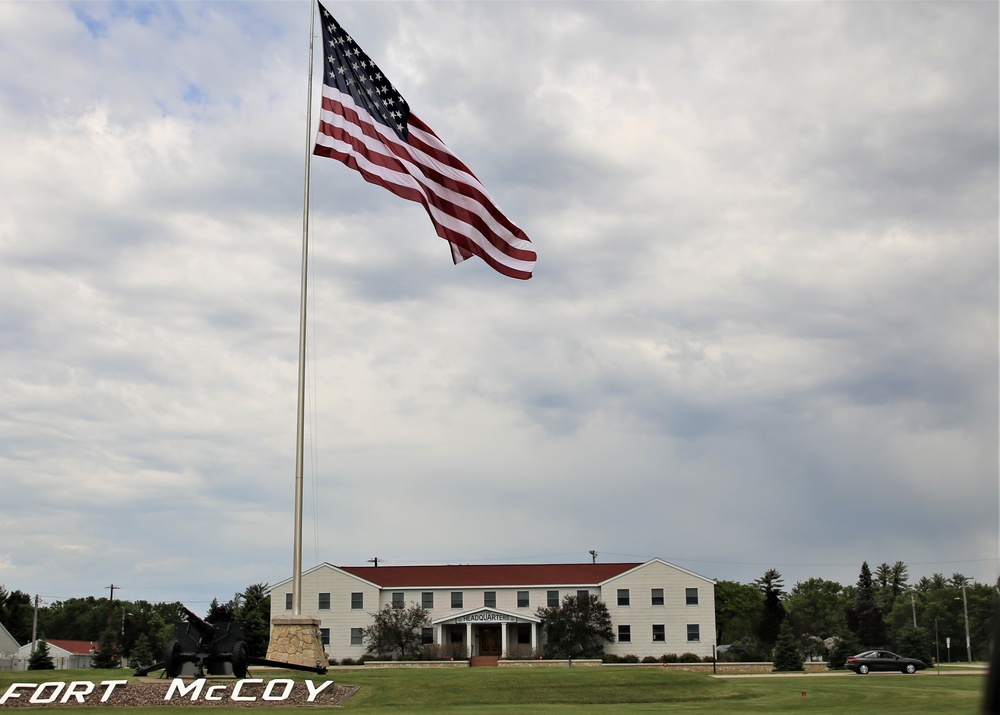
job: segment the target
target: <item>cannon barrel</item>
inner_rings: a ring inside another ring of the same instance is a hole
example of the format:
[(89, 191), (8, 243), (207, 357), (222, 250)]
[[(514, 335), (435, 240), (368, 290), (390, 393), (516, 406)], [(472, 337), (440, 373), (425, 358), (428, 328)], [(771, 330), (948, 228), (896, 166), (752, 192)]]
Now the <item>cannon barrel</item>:
[(208, 636), (212, 636), (215, 630), (214, 626), (205, 621), (192, 611), (183, 605), (181, 607), (187, 618), (189, 624), (195, 627), (195, 628), (203, 637)]

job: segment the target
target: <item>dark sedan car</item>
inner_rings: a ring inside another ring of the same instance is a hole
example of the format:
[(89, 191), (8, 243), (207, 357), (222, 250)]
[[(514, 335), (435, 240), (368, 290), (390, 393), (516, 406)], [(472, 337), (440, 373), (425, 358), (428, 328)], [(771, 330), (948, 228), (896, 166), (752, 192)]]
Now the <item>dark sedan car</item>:
[(898, 671), (904, 673), (911, 674), (927, 668), (925, 663), (916, 659), (902, 657), (894, 653), (883, 650), (871, 650), (849, 657), (844, 666), (862, 676), (873, 671)]

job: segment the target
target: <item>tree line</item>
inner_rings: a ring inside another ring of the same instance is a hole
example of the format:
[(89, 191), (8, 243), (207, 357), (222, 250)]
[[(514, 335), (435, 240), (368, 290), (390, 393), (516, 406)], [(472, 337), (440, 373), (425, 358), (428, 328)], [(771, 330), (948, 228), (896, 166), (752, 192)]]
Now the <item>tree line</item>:
[[(773, 660), (782, 635), (782, 653), (796, 649), (800, 657), (825, 660), (841, 666), (848, 655), (870, 648), (884, 648), (931, 663), (937, 657), (943, 662), (969, 660), (966, 644), (966, 610), (972, 660), (988, 660), (999, 584), (979, 584), (957, 572), (950, 577), (937, 573), (910, 583), (906, 564), (898, 561), (893, 564), (881, 563), (873, 572), (865, 561), (855, 584), (846, 586), (823, 578), (809, 578), (786, 590), (780, 571), (770, 569), (749, 584), (719, 579), (715, 587), (716, 644), (734, 646), (719, 659)], [(173, 624), (184, 620), (181, 604), (85, 597), (39, 606), (37, 636), (99, 642), (98, 662), (115, 664), (115, 658), (127, 657), (131, 663), (148, 664), (159, 660), (173, 636)], [(569, 642), (586, 644), (588, 651), (600, 652), (596, 644), (614, 639), (603, 604), (570, 603), (542, 614), (549, 650), (557, 650)], [(250, 656), (265, 656), (269, 637), (270, 601), (266, 584), (253, 584), (224, 603), (214, 598), (204, 618), (209, 623), (232, 621), (242, 622)], [(0, 587), (0, 621), (20, 644), (31, 642), (34, 616), (33, 598), (29, 594)], [(377, 633), (382, 621), (378, 617), (364, 639), (372, 652), (398, 649)], [(575, 630), (582, 621), (597, 634), (596, 640)], [(421, 645), (419, 639), (398, 648), (404, 652)], [(406, 631), (416, 630), (410, 622)]]
[(972, 660), (988, 660), (999, 584), (976, 583), (958, 572), (947, 578), (939, 573), (910, 583), (906, 564), (897, 560), (894, 564), (882, 563), (872, 571), (867, 562), (862, 563), (857, 583), (847, 586), (817, 577), (798, 582), (786, 591), (781, 573), (771, 568), (750, 584), (721, 580), (716, 583), (716, 643), (740, 645), (738, 658), (749, 660), (771, 660), (783, 626), (789, 629), (802, 657), (829, 660), (834, 667), (842, 666), (847, 656), (868, 649), (883, 648), (930, 663), (937, 657), (943, 662), (969, 660), (966, 644), (966, 609)]
[[(174, 624), (186, 620), (181, 602), (150, 603), (144, 600), (133, 601), (94, 597), (72, 598), (38, 606), (36, 627), (34, 597), (20, 590), (9, 591), (0, 584), (0, 621), (19, 644), (31, 643), (33, 631), (40, 638), (89, 641), (98, 643), (94, 661), (95, 667), (117, 667), (124, 657), (133, 665), (148, 665), (160, 660), (174, 637)], [(237, 621), (243, 624), (245, 637), (250, 655), (264, 657), (269, 637), (270, 598), (267, 594), (267, 584), (253, 584), (224, 603), (214, 598), (203, 619), (209, 622)]]

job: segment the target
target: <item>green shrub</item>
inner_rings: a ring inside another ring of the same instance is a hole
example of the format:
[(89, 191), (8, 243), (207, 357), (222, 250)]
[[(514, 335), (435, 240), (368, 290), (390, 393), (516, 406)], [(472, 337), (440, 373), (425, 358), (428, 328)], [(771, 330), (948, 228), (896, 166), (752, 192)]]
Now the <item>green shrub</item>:
[(861, 651), (860, 647), (854, 639), (849, 637), (843, 638), (838, 637), (830, 650), (829, 657), (829, 661), (827, 667), (830, 669), (844, 669), (847, 658)]
[(675, 653), (667, 653), (662, 656), (662, 661), (666, 663), (675, 663), (679, 662), (679, 656)]
[(513, 644), (503, 653), (503, 658), (513, 660), (532, 660), (537, 659), (541, 655), (539, 651), (534, 650), (527, 644)]
[(639, 659), (637, 655), (632, 654), (628, 654), (622, 657), (622, 662), (627, 663), (638, 663)]
[(643, 663), (654, 663), (659, 662), (657, 658), (653, 656), (646, 656), (641, 659), (642, 664)]
[(702, 662), (701, 658), (695, 654), (690, 652), (684, 652), (679, 658), (679, 662), (684, 663), (697, 663)]

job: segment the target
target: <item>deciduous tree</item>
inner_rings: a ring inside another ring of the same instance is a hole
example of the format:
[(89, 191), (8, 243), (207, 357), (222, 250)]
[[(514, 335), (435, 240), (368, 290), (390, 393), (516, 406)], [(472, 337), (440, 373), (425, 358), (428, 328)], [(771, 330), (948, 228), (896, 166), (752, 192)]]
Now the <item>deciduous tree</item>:
[(402, 608), (395, 608), (390, 604), (386, 604), (378, 611), (372, 615), (373, 619), (372, 625), (361, 630), (368, 654), (402, 660), (418, 657), (422, 650), (422, 629), (430, 625), (430, 613), (416, 602)]
[(595, 657), (603, 654), (605, 644), (613, 642), (615, 637), (608, 608), (596, 595), (590, 594), (582, 598), (575, 595), (566, 595), (559, 606), (541, 607), (537, 610), (537, 614), (542, 620), (542, 628), (546, 639), (545, 652), (550, 655), (578, 655), (582, 657)]
[(796, 583), (783, 603), (788, 617), (797, 636), (815, 636), (823, 640), (842, 633), (846, 630), (845, 611), (847, 603), (844, 597), (844, 587), (839, 583), (819, 578), (810, 578), (805, 581)]
[(8, 591), (0, 585), (0, 621), (19, 644), (24, 644), (30, 642), (32, 637), (33, 607), (31, 595), (19, 590)]
[(719, 579), (715, 588), (716, 624), (716, 644), (740, 644), (755, 650), (758, 623), (763, 606), (763, 595), (759, 589), (752, 585)]

